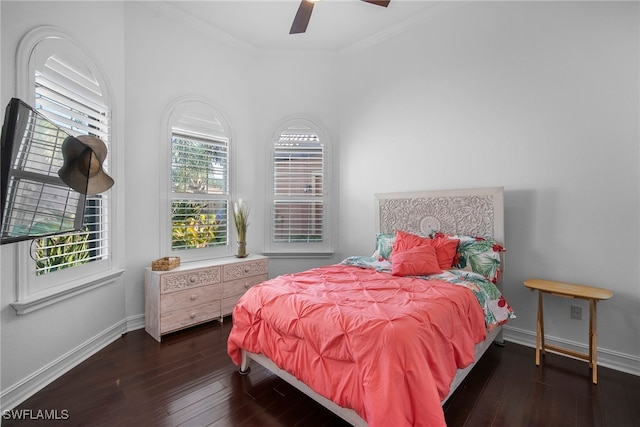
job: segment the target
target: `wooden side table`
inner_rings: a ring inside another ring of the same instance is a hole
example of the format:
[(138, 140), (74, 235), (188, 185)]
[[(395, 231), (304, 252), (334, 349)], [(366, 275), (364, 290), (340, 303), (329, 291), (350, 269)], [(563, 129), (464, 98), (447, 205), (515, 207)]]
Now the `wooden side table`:
[[(528, 279), (524, 281), (524, 285), (533, 291), (537, 289), (538, 293), (537, 327), (536, 336), (536, 365), (540, 366), (540, 354), (545, 354), (545, 350), (549, 350), (555, 352), (567, 355), (588, 361), (590, 367), (592, 372), (592, 378), (593, 384), (597, 384), (597, 317), (596, 306), (598, 301), (611, 298), (613, 294), (610, 290), (589, 286), (537, 279)], [(543, 295), (544, 293), (567, 298), (575, 298), (584, 299), (589, 301), (589, 354), (582, 353), (546, 344), (544, 336), (543, 301)]]

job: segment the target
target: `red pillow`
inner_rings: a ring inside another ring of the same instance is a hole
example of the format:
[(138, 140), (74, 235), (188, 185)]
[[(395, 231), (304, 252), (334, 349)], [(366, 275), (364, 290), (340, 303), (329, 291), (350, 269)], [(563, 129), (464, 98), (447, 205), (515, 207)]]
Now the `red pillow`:
[(412, 234), (400, 230), (396, 230), (396, 235), (393, 246), (393, 251), (403, 251), (414, 247), (427, 245), (431, 246), (429, 242), (432, 240)]
[(392, 275), (397, 276), (420, 276), (424, 275), (437, 274), (443, 272), (439, 266), (436, 254), (436, 249), (432, 246), (424, 245), (422, 246), (417, 246), (407, 250), (401, 251), (394, 250), (391, 255), (392, 271)]
[(452, 239), (444, 237), (437, 237), (433, 239), (432, 244), (435, 248), (436, 252), (439, 262), (440, 267), (444, 270), (450, 270), (454, 264), (454, 261), (457, 254), (457, 250), (459, 239)]
[(438, 237), (434, 239), (429, 239), (412, 234), (397, 230), (392, 252), (400, 251), (401, 252), (415, 247), (424, 246), (431, 246), (435, 248), (437, 258), (439, 267), (443, 270), (447, 270), (451, 269), (456, 253), (459, 240), (445, 237)]

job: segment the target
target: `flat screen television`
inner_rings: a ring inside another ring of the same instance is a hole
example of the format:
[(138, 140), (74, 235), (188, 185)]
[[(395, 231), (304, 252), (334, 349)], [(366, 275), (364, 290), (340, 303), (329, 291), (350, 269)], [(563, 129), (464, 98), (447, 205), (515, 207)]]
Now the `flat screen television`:
[(1, 138), (1, 154), (0, 173), (1, 177), (0, 244), (4, 244), (33, 239), (80, 230), (83, 226), (85, 202), (85, 195), (70, 188), (57, 174), (64, 164), (63, 145), (67, 142), (67, 151), (70, 143), (78, 140), (59, 127), (18, 98), (12, 98), (6, 109)]

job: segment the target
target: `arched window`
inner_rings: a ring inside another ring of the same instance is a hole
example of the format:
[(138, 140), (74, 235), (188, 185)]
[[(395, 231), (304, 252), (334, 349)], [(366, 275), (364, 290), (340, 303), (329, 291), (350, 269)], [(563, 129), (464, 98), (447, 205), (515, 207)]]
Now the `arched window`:
[(307, 119), (294, 119), (284, 122), (274, 133), (271, 146), (270, 166), (269, 222), (266, 228), (269, 234), (266, 238), (267, 253), (279, 253), (306, 255), (326, 254), (331, 251), (330, 216), (330, 146), (327, 136), (318, 125)]
[(227, 123), (222, 114), (205, 100), (193, 98), (184, 98), (174, 103), (166, 114), (167, 134), (167, 164), (168, 177), (167, 200), (162, 202), (163, 252), (189, 260), (201, 259), (230, 254), (229, 240), (230, 196), (230, 133)]
[[(18, 96), (71, 135), (91, 135), (99, 138), (108, 146), (109, 153), (102, 166), (108, 171), (112, 161), (112, 112), (110, 92), (104, 77), (96, 63), (82, 46), (69, 35), (53, 27), (42, 27), (28, 33), (20, 42), (17, 53), (17, 68)], [(115, 186), (112, 189), (86, 199), (84, 229), (76, 233), (35, 240), (28, 248), (22, 244), (23, 249), (20, 254), (20, 275), (28, 280), (20, 280), (18, 302), (13, 305), (19, 313), (38, 308), (43, 299), (47, 301), (44, 305), (56, 301), (51, 295), (71, 295), (83, 289), (110, 282), (122, 272), (116, 272), (112, 260), (112, 250), (115, 234), (112, 225)]]

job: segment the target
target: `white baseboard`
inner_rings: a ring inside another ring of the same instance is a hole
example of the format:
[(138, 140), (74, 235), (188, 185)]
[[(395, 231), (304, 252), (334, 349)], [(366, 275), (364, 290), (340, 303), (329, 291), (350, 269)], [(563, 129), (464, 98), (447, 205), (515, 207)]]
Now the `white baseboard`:
[(145, 317), (144, 313), (138, 315), (127, 318), (126, 330), (127, 332), (135, 330), (142, 329), (145, 327)]
[(144, 327), (144, 313), (121, 321), (107, 329), (68, 352), (17, 383), (9, 387), (0, 394), (0, 413), (6, 410), (14, 409), (18, 405), (94, 354), (101, 350), (119, 338), (126, 332), (139, 329)]
[[(640, 376), (640, 357), (613, 351), (598, 346), (597, 353), (597, 362), (598, 366), (602, 366), (634, 375)], [(536, 337), (535, 332), (511, 327), (506, 324), (503, 328), (504, 340), (512, 342), (533, 348), (536, 346)], [(588, 354), (588, 344), (580, 343), (551, 336), (545, 334), (545, 340), (548, 344), (564, 348), (583, 353)]]

